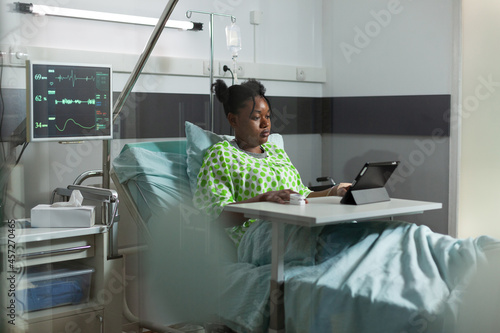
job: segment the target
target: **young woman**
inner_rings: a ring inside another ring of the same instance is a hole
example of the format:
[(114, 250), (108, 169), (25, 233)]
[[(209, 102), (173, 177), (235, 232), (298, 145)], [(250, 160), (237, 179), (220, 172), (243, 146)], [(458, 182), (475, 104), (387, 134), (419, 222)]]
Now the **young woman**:
[(297, 193), (309, 198), (313, 197), (333, 195), (344, 195), (349, 184), (342, 183), (323, 191), (313, 192), (303, 185), (299, 174), (284, 150), (267, 141), (271, 131), (271, 118), (272, 112), (270, 104), (265, 95), (265, 88), (261, 83), (255, 80), (250, 80), (240, 85), (227, 86), (223, 80), (217, 80), (213, 87), (216, 97), (223, 105), (225, 114), (231, 126), (234, 130), (235, 138), (232, 142), (224, 141), (216, 144), (210, 148), (205, 156), (198, 178), (198, 185), (194, 198), (195, 205), (214, 218), (219, 218), (225, 227), (235, 227), (230, 234), (237, 243), (248, 225), (243, 215), (224, 211), (224, 206), (235, 203), (268, 201), (284, 204), (290, 200), (290, 194)]

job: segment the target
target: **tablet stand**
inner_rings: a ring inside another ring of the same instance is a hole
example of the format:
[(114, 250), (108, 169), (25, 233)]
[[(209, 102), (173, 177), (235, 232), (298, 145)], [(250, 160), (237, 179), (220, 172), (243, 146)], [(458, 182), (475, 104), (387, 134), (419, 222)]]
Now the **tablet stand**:
[(341, 203), (345, 204), (358, 205), (371, 203), (378, 202), (387, 201), (391, 200), (385, 187), (380, 187), (376, 188), (357, 190), (349, 190), (344, 196), (341, 201)]

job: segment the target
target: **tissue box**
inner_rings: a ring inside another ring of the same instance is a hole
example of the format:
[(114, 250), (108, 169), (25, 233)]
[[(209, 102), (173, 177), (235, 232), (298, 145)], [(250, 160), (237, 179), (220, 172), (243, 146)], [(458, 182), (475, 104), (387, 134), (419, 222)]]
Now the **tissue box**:
[(46, 204), (40, 204), (31, 209), (31, 227), (63, 227), (67, 228), (78, 227), (90, 227), (94, 225), (95, 221), (95, 206), (64, 207), (56, 207)]

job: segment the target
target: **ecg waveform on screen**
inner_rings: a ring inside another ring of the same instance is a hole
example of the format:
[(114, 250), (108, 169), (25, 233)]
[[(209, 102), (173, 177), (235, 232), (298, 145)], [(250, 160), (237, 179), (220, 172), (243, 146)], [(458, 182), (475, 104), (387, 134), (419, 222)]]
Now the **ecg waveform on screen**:
[(96, 100), (94, 99), (82, 100), (74, 99), (76, 100), (71, 99), (67, 99), (65, 98), (61, 100), (55, 100), (55, 104), (62, 104), (66, 105), (77, 104), (81, 104), (94, 105), (96, 104)]
[(72, 122), (76, 125), (84, 129), (88, 129), (88, 130), (93, 128), (97, 125), (89, 126), (84, 126), (76, 122), (74, 119), (70, 118), (65, 121), (63, 128), (59, 128), (56, 123), (55, 127), (56, 127), (58, 131), (63, 132), (65, 130), (68, 123), (69, 122), (71, 121)]
[(96, 80), (95, 76), (92, 76), (78, 77), (74, 74), (73, 70), (71, 70), (71, 74), (65, 76), (59, 75), (54, 78), (60, 82), (66, 80), (68, 80), (73, 83), (72, 84), (73, 88), (75, 86), (75, 82), (80, 80), (83, 81), (94, 81)]

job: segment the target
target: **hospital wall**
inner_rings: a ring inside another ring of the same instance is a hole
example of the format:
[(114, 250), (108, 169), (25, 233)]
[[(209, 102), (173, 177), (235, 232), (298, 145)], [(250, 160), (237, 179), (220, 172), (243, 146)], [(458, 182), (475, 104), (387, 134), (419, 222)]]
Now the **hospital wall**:
[(451, 177), (452, 161), (451, 144), (456, 138), (449, 122), (453, 99), (456, 93), (453, 83), (456, 68), (454, 62), (457, 24), (456, 3), (452, 1), (412, 1), (411, 0), (358, 2), (346, 1), (324, 1), (323, 21), (324, 43), (323, 54), (328, 79), (324, 86), (323, 95), (333, 97), (333, 131), (322, 135), (323, 145), (323, 170), (333, 170), (336, 179), (342, 180), (351, 179), (364, 161), (390, 160), (400, 160), (402, 164), (397, 171), (389, 190), (394, 197), (443, 202), (443, 209), (404, 219), (428, 225), (435, 231), (454, 234), (454, 198), (450, 191), (454, 181)]
[(498, 208), (498, 189), (500, 185), (500, 178), (497, 173), (500, 168), (500, 155), (498, 151), (500, 116), (499, 110), (500, 100), (500, 69), (499, 64), (500, 46), (498, 39), (500, 8), (498, 1), (488, 0), (479, 1), (463, 0), (463, 59), (462, 104), (460, 115), (460, 123), (462, 131), (460, 153), (462, 157), (460, 162), (459, 193), (459, 209), (458, 232), (459, 236), (466, 237), (486, 234), (496, 237), (500, 237), (500, 228)]
[[(360, 4), (347, 1), (216, 1), (179, 1), (172, 15), (173, 19), (183, 19), (187, 9), (234, 14), (242, 31), (243, 47), (237, 60), (244, 68), (242, 78), (257, 77), (264, 82), (274, 103), (275, 130), (284, 134), (286, 150), (301, 173), (306, 184), (316, 185), (315, 177), (332, 176), (338, 181), (350, 181), (365, 160), (398, 159), (404, 163), (392, 192), (394, 196), (443, 202), (445, 209), (408, 219), (429, 225), (436, 231), (448, 233), (450, 138), (449, 124), (442, 120), (448, 110), (452, 93), (453, 21), (452, 1), (372, 1)], [(208, 77), (204, 71), (210, 52), (206, 17), (193, 15), (191, 19), (206, 24), (203, 32), (166, 30), (160, 39), (148, 64), (123, 112), (118, 127), (119, 140), (113, 141), (112, 152), (116, 155), (124, 142), (182, 136), (182, 114), (186, 107), (186, 99), (200, 100), (194, 121), (207, 128), (207, 111)], [(60, 18), (42, 18), (2, 11), (2, 38), (0, 46), (18, 45), (33, 59), (58, 61), (112, 63), (114, 70), (114, 92), (121, 90), (152, 29), (147, 27)], [(37, 203), (47, 202), (52, 188), (67, 186), (80, 172), (101, 167), (100, 142), (61, 146), (55, 143), (34, 143), (29, 145), (16, 171), (19, 182), (25, 181), (14, 193), (25, 204), (26, 214)], [(58, 0), (60, 6), (157, 17), (163, 9), (164, 1), (149, 1), (147, 6), (137, 1), (123, 1), (118, 8), (110, 2)], [(10, 94), (9, 103), (23, 110), (24, 68), (19, 64), (13, 64), (4, 71), (4, 86)], [(219, 64), (230, 62), (230, 54), (225, 45), (224, 30), (229, 20), (217, 17), (214, 24), (216, 72)], [(255, 26), (249, 23), (249, 12), (255, 10), (262, 11), (262, 23)], [(160, 121), (137, 130), (138, 124), (149, 116)], [(8, 120), (13, 123), (22, 121), (22, 111)], [(162, 123), (176, 131), (162, 135)], [(10, 2), (1, 0), (2, 9), (10, 7)], [(161, 103), (172, 99), (176, 102), (167, 105)], [(140, 115), (133, 112), (138, 108), (143, 111)]]

